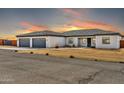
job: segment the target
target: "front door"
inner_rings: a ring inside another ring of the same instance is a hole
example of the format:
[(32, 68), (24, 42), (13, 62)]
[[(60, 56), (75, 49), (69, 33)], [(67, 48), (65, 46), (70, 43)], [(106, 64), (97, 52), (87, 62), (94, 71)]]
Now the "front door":
[(87, 38), (87, 47), (91, 47), (91, 38)]

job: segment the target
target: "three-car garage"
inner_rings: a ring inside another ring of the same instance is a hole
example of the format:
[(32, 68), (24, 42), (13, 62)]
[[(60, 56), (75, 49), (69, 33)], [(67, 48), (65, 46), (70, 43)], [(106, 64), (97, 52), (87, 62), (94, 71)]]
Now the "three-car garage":
[(63, 34), (64, 33), (60, 33), (51, 31), (38, 31), (40, 32), (35, 32), (19, 35), (17, 35), (17, 46), (19, 47), (23, 47), (38, 48), (50, 48), (57, 47), (61, 47), (65, 46), (65, 38)]

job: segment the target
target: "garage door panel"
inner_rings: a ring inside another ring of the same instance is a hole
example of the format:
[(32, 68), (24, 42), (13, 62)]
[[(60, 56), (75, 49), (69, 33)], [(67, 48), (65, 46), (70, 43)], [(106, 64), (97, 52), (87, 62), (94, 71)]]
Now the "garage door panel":
[(46, 39), (44, 38), (33, 38), (32, 41), (32, 47), (37, 48), (46, 48)]
[(30, 39), (28, 38), (24, 39), (19, 39), (19, 46), (22, 47), (30, 47)]

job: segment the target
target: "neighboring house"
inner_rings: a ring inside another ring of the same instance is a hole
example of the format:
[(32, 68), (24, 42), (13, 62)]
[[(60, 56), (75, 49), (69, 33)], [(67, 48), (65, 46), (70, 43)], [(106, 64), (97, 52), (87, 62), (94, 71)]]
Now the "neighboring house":
[(16, 40), (12, 40), (0, 39), (0, 45), (6, 45), (13, 46), (17, 46), (17, 43), (16, 45), (17, 41)]
[(62, 33), (55, 32), (49, 31), (42, 31), (29, 33), (27, 34), (17, 35), (17, 46), (20, 47), (28, 47), (39, 48), (43, 48), (58, 47), (56, 46), (61, 47), (69, 46), (78, 47), (86, 47), (103, 48), (116, 49), (120, 48), (120, 42), (121, 38), (122, 38), (120, 33), (107, 31), (96, 29), (91, 29), (89, 30), (75, 30)]

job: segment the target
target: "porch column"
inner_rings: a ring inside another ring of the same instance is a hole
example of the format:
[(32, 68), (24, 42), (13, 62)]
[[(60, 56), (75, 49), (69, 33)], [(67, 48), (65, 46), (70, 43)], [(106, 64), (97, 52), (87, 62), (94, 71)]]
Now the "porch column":
[(17, 47), (19, 47), (19, 38), (17, 38)]
[(32, 48), (32, 38), (30, 38), (30, 48)]

